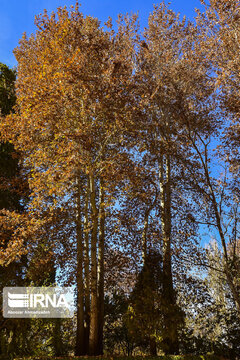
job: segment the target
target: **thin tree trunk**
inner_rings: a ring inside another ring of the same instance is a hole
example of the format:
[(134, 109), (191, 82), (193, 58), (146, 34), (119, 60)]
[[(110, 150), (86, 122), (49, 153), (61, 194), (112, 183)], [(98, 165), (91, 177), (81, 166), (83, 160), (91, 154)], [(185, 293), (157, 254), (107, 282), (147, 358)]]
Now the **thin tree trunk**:
[(144, 219), (144, 226), (142, 236), (142, 255), (143, 265), (145, 265), (148, 247), (147, 241), (147, 237), (149, 224), (149, 216), (152, 210), (156, 204), (157, 202), (158, 197), (158, 193), (156, 190), (155, 198), (151, 205), (145, 210)]
[(225, 264), (224, 268), (227, 280), (228, 283), (230, 288), (237, 308), (238, 314), (240, 314), (240, 295), (235, 286), (232, 277), (231, 271), (229, 268), (229, 260), (228, 256), (226, 243), (225, 238), (225, 236), (222, 228), (221, 217), (219, 213), (217, 203), (213, 189), (212, 190), (212, 198), (213, 206), (215, 214), (217, 225), (218, 230), (223, 248), (223, 252), (225, 261)]
[(89, 182), (89, 178), (87, 179), (86, 190), (85, 200), (84, 217), (84, 272), (85, 276), (84, 289), (85, 311), (84, 338), (84, 350), (85, 354), (89, 354), (89, 343), (90, 323), (90, 288), (89, 265), (90, 264), (89, 257), (89, 221), (88, 217), (89, 203), (89, 192), (90, 194), (89, 188), (90, 184)]
[(212, 203), (217, 227), (221, 241), (223, 249), (223, 253), (225, 262), (224, 269), (229, 287), (230, 287), (237, 309), (239, 317), (240, 315), (240, 295), (234, 283), (229, 265), (229, 259), (227, 250), (227, 246), (223, 229), (222, 228), (222, 224), (221, 215), (219, 211), (217, 201), (212, 184), (209, 173), (208, 160), (208, 150), (206, 145), (199, 135), (201, 141), (204, 146), (204, 156), (200, 151), (196, 143), (189, 130), (189, 137), (198, 155), (202, 165), (207, 183), (210, 193), (209, 198)]
[(90, 355), (98, 355), (98, 305), (97, 282), (97, 246), (98, 224), (98, 212), (96, 204), (96, 198), (95, 181), (94, 177), (91, 172), (89, 176), (90, 184), (90, 195), (91, 211), (92, 223), (91, 246), (91, 297), (90, 326), (89, 347), (89, 351)]
[(164, 223), (163, 230), (164, 228), (163, 237), (163, 269), (164, 275), (166, 279), (166, 284), (165, 284), (169, 291), (169, 296), (173, 291), (172, 266), (171, 263), (171, 170), (170, 157), (168, 154), (165, 163), (165, 183), (163, 186), (164, 190), (163, 209), (164, 219)]
[(82, 229), (81, 198), (80, 181), (79, 176), (76, 181), (76, 185), (77, 189), (76, 194), (76, 222), (77, 244), (77, 326), (76, 343), (75, 356), (79, 356), (84, 354), (84, 296), (83, 289), (84, 291), (83, 282), (83, 236)]
[(64, 347), (62, 339), (61, 328), (61, 320), (60, 318), (56, 318), (55, 320), (54, 318), (54, 329), (53, 342), (54, 354), (56, 357), (60, 357), (60, 356), (64, 355)]
[(176, 303), (173, 285), (171, 255), (171, 230), (172, 226), (171, 221), (171, 163), (170, 156), (168, 153), (165, 158), (164, 156), (160, 159), (159, 174), (160, 193), (161, 203), (161, 223), (162, 227), (163, 249), (163, 288), (164, 310), (164, 333), (163, 338), (164, 350), (166, 354), (177, 354), (179, 351), (177, 323), (174, 319), (174, 310)]
[(145, 264), (147, 253), (147, 236), (148, 226), (149, 210), (146, 210), (144, 218), (144, 227), (142, 235), (142, 255), (143, 265)]
[(104, 199), (105, 197), (103, 180), (100, 178), (99, 197), (100, 205), (99, 218), (99, 222), (100, 226), (99, 231), (99, 241), (98, 264), (98, 283), (99, 281), (98, 290), (98, 302), (99, 320), (98, 343), (98, 348), (99, 354), (103, 355), (103, 337), (104, 315), (104, 256), (105, 234), (105, 208)]
[(157, 352), (156, 339), (152, 337), (150, 339), (150, 355), (153, 356), (157, 356)]

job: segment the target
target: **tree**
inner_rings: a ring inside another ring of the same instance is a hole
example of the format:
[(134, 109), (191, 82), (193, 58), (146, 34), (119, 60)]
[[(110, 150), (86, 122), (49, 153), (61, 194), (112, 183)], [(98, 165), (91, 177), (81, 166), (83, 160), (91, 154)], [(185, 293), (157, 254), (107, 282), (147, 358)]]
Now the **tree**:
[[(194, 280), (187, 284), (189, 291), (185, 294), (186, 298), (184, 302), (186, 311), (186, 325), (185, 334), (181, 334), (182, 340), (182, 344), (184, 353), (188, 352), (196, 354), (211, 353), (228, 358), (237, 358), (239, 351), (239, 319), (236, 307), (234, 305), (234, 301), (225, 275), (223, 255), (220, 247), (215, 240), (207, 247), (207, 267), (205, 271), (194, 275)], [(183, 291), (181, 296), (184, 296)]]
[(136, 345), (129, 331), (128, 325), (128, 315), (127, 313), (129, 304), (129, 300), (125, 293), (120, 290), (116, 290), (110, 296), (106, 296), (105, 301), (105, 334), (104, 339), (106, 352), (110, 354), (115, 353), (119, 355), (123, 354), (126, 356), (131, 356)]
[[(238, 222), (239, 214), (238, 205), (239, 201), (238, 182), (238, 155), (239, 151), (238, 130), (238, 102), (239, 82), (237, 70), (238, 66), (238, 61), (237, 61), (239, 41), (237, 25), (239, 21), (239, 5), (237, 1), (232, 1), (228, 3), (220, 0), (211, 1), (209, 6), (205, 3), (206, 10), (204, 14), (199, 14), (197, 22), (202, 34), (202, 43), (204, 51), (212, 65), (214, 77), (219, 117), (221, 116), (221, 124), (218, 128), (219, 132), (217, 133), (218, 139), (214, 138), (217, 147), (214, 155), (218, 162), (218, 168), (213, 175), (211, 172), (211, 144), (209, 138), (192, 138), (191, 140), (198, 155), (201, 165), (206, 186), (208, 189), (206, 195), (210, 211), (209, 217), (212, 229), (216, 229), (217, 234), (213, 235), (220, 241), (223, 253), (225, 272), (228, 284), (230, 287), (237, 307), (239, 310), (239, 294), (238, 285), (236, 281), (237, 267), (238, 267), (236, 259), (229, 251), (229, 245), (237, 242), (238, 234)], [(220, 166), (223, 170), (218, 170)], [(237, 248), (234, 244), (233, 248)]]
[[(25, 157), (24, 165), (29, 177), (29, 184), (31, 192), (31, 200), (28, 213), (37, 228), (49, 227), (52, 236), (66, 246), (66, 231), (70, 236), (69, 255), (72, 260), (72, 249), (75, 253), (75, 262), (77, 290), (77, 331), (76, 354), (81, 355), (88, 350), (84, 348), (84, 339), (88, 338), (88, 329), (84, 329), (84, 323), (89, 326), (89, 353), (93, 355), (102, 353), (102, 340), (104, 281), (105, 205), (111, 197), (111, 188), (115, 184), (109, 179), (114, 170), (114, 158), (121, 157), (121, 153), (116, 155), (115, 150), (119, 143), (119, 135), (125, 130), (131, 111), (131, 98), (128, 90), (131, 86), (131, 75), (133, 70), (132, 57), (133, 50), (132, 39), (135, 33), (134, 26), (135, 19), (120, 19), (118, 32), (114, 34), (111, 23), (106, 24), (110, 30), (103, 30), (97, 20), (79, 13), (78, 4), (68, 13), (65, 7), (50, 17), (45, 13), (35, 21), (39, 31), (28, 39), (24, 36), (15, 52), (18, 63), (17, 94), (18, 115), (8, 119), (17, 149), (24, 151)], [(24, 231), (32, 229), (30, 223)], [(16, 119), (21, 116), (21, 122)]]
[[(21, 158), (14, 148), (13, 144), (8, 141), (3, 141), (0, 136), (0, 179), (1, 183), (0, 192), (0, 227), (1, 249), (1, 254), (7, 250), (9, 245), (14, 241), (14, 232), (12, 226), (8, 224), (9, 216), (11, 221), (11, 215), (21, 217), (24, 211), (24, 207), (27, 201), (27, 185), (26, 180), (21, 172)], [(16, 346), (19, 348), (18, 353), (22, 354), (26, 351), (27, 341), (23, 336), (23, 332), (29, 332), (29, 323), (20, 320), (12, 319), (3, 319), (1, 315), (0, 327), (1, 331), (0, 354), (7, 356), (8, 353), (17, 353)], [(5, 117), (11, 113), (14, 109), (16, 100), (15, 89), (16, 71), (9, 68), (0, 62), (0, 109), (1, 123), (4, 122)], [(1, 292), (4, 287), (16, 285), (20, 286), (26, 283), (24, 279), (27, 268), (27, 260), (26, 256), (21, 256), (18, 260), (4, 266), (4, 261), (2, 257), (0, 259), (0, 286)]]
[[(203, 134), (212, 133), (213, 117), (211, 113), (214, 103), (212, 97), (214, 90), (213, 82), (209, 81), (210, 64), (204, 60), (201, 52), (197, 50), (197, 45), (201, 35), (195, 25), (186, 19), (180, 20), (179, 15), (170, 10), (165, 4), (161, 3), (154, 10), (149, 19), (149, 25), (144, 34), (145, 41), (139, 44), (137, 63), (136, 81), (138, 85), (137, 94), (138, 104), (142, 114), (135, 119), (139, 125), (135, 127), (138, 141), (138, 148), (143, 163), (151, 172), (150, 178), (157, 191), (151, 191), (146, 203), (151, 206), (146, 206), (146, 229), (148, 233), (147, 238), (150, 242), (151, 235), (149, 223), (149, 209), (154, 219), (158, 218), (160, 232), (158, 240), (163, 256), (164, 292), (166, 300), (175, 308), (176, 300), (174, 288), (176, 263), (184, 265), (178, 258), (187, 258), (196, 246), (196, 239), (198, 224), (192, 221), (199, 208), (199, 200), (202, 196), (202, 192), (193, 180), (199, 166), (192, 148), (188, 139), (188, 126)], [(165, 328), (169, 329), (165, 335), (166, 351), (173, 353), (179, 353), (177, 327), (173, 325), (173, 313), (165, 314)]]

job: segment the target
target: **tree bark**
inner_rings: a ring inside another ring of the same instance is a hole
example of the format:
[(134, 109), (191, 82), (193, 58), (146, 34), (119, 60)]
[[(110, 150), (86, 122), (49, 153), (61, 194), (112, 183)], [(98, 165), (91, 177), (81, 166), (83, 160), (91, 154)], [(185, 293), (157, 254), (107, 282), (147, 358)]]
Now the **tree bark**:
[(90, 191), (89, 188), (90, 184), (89, 181), (89, 177), (87, 180), (85, 197), (84, 220), (84, 272), (85, 276), (84, 289), (84, 302), (85, 310), (84, 333), (84, 350), (85, 354), (89, 354), (89, 343), (90, 323), (90, 285), (89, 266), (90, 262), (89, 257), (89, 219), (88, 215), (89, 207), (89, 195)]
[(64, 355), (64, 345), (62, 340), (61, 327), (61, 320), (60, 318), (56, 318), (55, 320), (54, 318), (54, 329), (53, 342), (54, 354), (56, 357), (60, 357), (60, 356)]
[(77, 245), (77, 326), (76, 341), (75, 356), (79, 356), (84, 354), (84, 296), (83, 289), (84, 291), (83, 282), (83, 241), (82, 224), (81, 201), (80, 179), (81, 178), (77, 177), (76, 182), (76, 223)]
[(103, 180), (100, 178), (99, 197), (100, 205), (99, 218), (99, 222), (100, 226), (99, 231), (99, 241), (98, 264), (98, 309), (99, 321), (98, 342), (98, 348), (99, 354), (103, 355), (103, 337), (104, 315), (104, 256), (105, 234), (105, 208), (104, 199), (105, 197)]
[(92, 222), (91, 245), (91, 295), (90, 318), (90, 325), (89, 348), (89, 355), (98, 355), (98, 305), (97, 280), (97, 246), (98, 224), (98, 212), (96, 203), (96, 199), (95, 180), (92, 172), (89, 174), (90, 188), (90, 192), (91, 214)]
[(157, 352), (156, 339), (152, 337), (150, 339), (150, 355), (153, 356), (157, 356)]
[(176, 354), (179, 352), (179, 348), (177, 324), (174, 320), (174, 310), (176, 303), (173, 285), (172, 271), (171, 244), (171, 230), (172, 226), (171, 217), (171, 164), (170, 155), (168, 154), (161, 157), (159, 167), (159, 182), (160, 188), (161, 210), (161, 222), (163, 246), (163, 290), (164, 312), (163, 321), (164, 319), (164, 326), (163, 343), (165, 354)]
[(147, 253), (147, 236), (148, 226), (149, 210), (146, 210), (144, 218), (144, 226), (142, 236), (142, 255), (143, 265), (145, 264)]

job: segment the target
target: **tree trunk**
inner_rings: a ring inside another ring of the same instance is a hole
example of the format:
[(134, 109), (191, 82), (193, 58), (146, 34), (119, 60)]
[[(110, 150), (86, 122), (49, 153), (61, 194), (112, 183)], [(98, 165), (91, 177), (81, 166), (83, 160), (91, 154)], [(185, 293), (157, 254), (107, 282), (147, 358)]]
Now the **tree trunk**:
[(55, 320), (54, 318), (54, 327), (53, 342), (54, 354), (56, 357), (60, 357), (60, 356), (64, 355), (64, 345), (62, 340), (61, 327), (61, 320), (60, 318), (56, 318)]
[(163, 287), (164, 323), (163, 346), (166, 354), (177, 354), (179, 351), (178, 335), (177, 324), (174, 318), (174, 311), (176, 304), (174, 291), (172, 274), (171, 255), (171, 181), (171, 165), (170, 156), (168, 153), (165, 158), (163, 155), (160, 161), (159, 177), (161, 206), (161, 221), (162, 229), (163, 251)]
[(204, 145), (204, 156), (200, 151), (194, 139), (189, 131), (189, 137), (198, 155), (202, 165), (204, 171), (205, 177), (210, 193), (209, 198), (213, 206), (216, 223), (220, 238), (223, 249), (224, 261), (225, 259), (224, 269), (229, 287), (230, 287), (238, 312), (238, 316), (240, 317), (240, 296), (239, 292), (234, 283), (234, 279), (232, 277), (231, 270), (229, 266), (229, 259), (227, 249), (227, 244), (225, 238), (224, 232), (222, 226), (222, 222), (221, 215), (218, 208), (218, 204), (212, 184), (209, 172), (208, 161), (208, 153), (207, 144), (204, 143), (200, 136), (199, 137)]
[(99, 196), (100, 205), (99, 218), (100, 223), (99, 236), (99, 241), (98, 264), (98, 280), (99, 284), (98, 293), (98, 310), (99, 320), (98, 341), (98, 348), (99, 354), (103, 355), (103, 337), (104, 315), (104, 255), (105, 233), (105, 211), (104, 196), (105, 198), (103, 181), (104, 180), (100, 179)]
[(90, 325), (89, 348), (89, 355), (98, 355), (98, 305), (97, 280), (97, 246), (98, 224), (98, 212), (96, 204), (96, 198), (95, 181), (94, 177), (91, 172), (89, 176), (90, 184), (90, 192), (91, 214), (92, 222), (91, 245), (91, 298)]
[(156, 341), (156, 339), (152, 337), (150, 339), (150, 355), (153, 356), (157, 356), (157, 352)]
[(75, 356), (79, 356), (84, 354), (84, 309), (83, 276), (83, 240), (81, 212), (81, 205), (80, 180), (78, 176), (76, 183), (77, 190), (76, 193), (76, 222), (77, 244), (77, 328), (76, 341)]
[(217, 225), (217, 227), (220, 237), (223, 249), (224, 261), (225, 259), (224, 269), (229, 287), (230, 287), (237, 309), (238, 313), (239, 316), (240, 314), (240, 295), (234, 283), (234, 281), (232, 277), (231, 269), (229, 267), (229, 259), (227, 250), (227, 246), (224, 233), (222, 226), (221, 216), (219, 212), (216, 198), (213, 190), (208, 171), (208, 168), (207, 170), (207, 175), (208, 187), (209, 185), (212, 201), (213, 207)]
[(89, 203), (89, 192), (90, 194), (89, 188), (90, 184), (89, 183), (89, 178), (88, 178), (86, 186), (85, 204), (84, 215), (84, 269), (85, 277), (84, 288), (85, 312), (84, 335), (84, 353), (87, 354), (89, 353), (89, 343), (90, 323), (90, 289), (89, 266), (90, 263), (89, 258), (89, 221), (88, 217)]
[(148, 226), (149, 210), (146, 210), (144, 218), (144, 227), (142, 235), (142, 255), (143, 265), (145, 264), (147, 253), (147, 236)]

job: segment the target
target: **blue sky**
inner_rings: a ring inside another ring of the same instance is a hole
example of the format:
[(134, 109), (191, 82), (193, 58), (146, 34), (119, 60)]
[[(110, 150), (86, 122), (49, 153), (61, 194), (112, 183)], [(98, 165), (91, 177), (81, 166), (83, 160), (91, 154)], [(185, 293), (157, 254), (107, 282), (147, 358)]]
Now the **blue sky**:
[[(75, 4), (75, 0), (0, 0), (0, 62), (4, 63), (11, 67), (17, 64), (12, 51), (18, 44), (18, 42), (25, 30), (28, 35), (35, 32), (34, 20), (34, 16), (40, 13), (45, 9), (49, 12), (55, 11), (57, 7), (66, 5), (67, 6)], [(147, 19), (149, 14), (153, 8), (153, 3), (157, 4), (159, 2), (152, 0), (121, 0), (117, 1), (111, 0), (83, 0), (78, 2), (82, 3), (81, 10), (85, 15), (91, 15), (99, 18), (103, 23), (110, 15), (115, 21), (118, 13), (135, 12), (139, 11), (140, 21), (142, 28), (147, 25)], [(198, 8), (201, 6), (199, 0), (172, 0), (170, 7), (175, 11), (190, 18), (194, 18), (194, 8)]]

